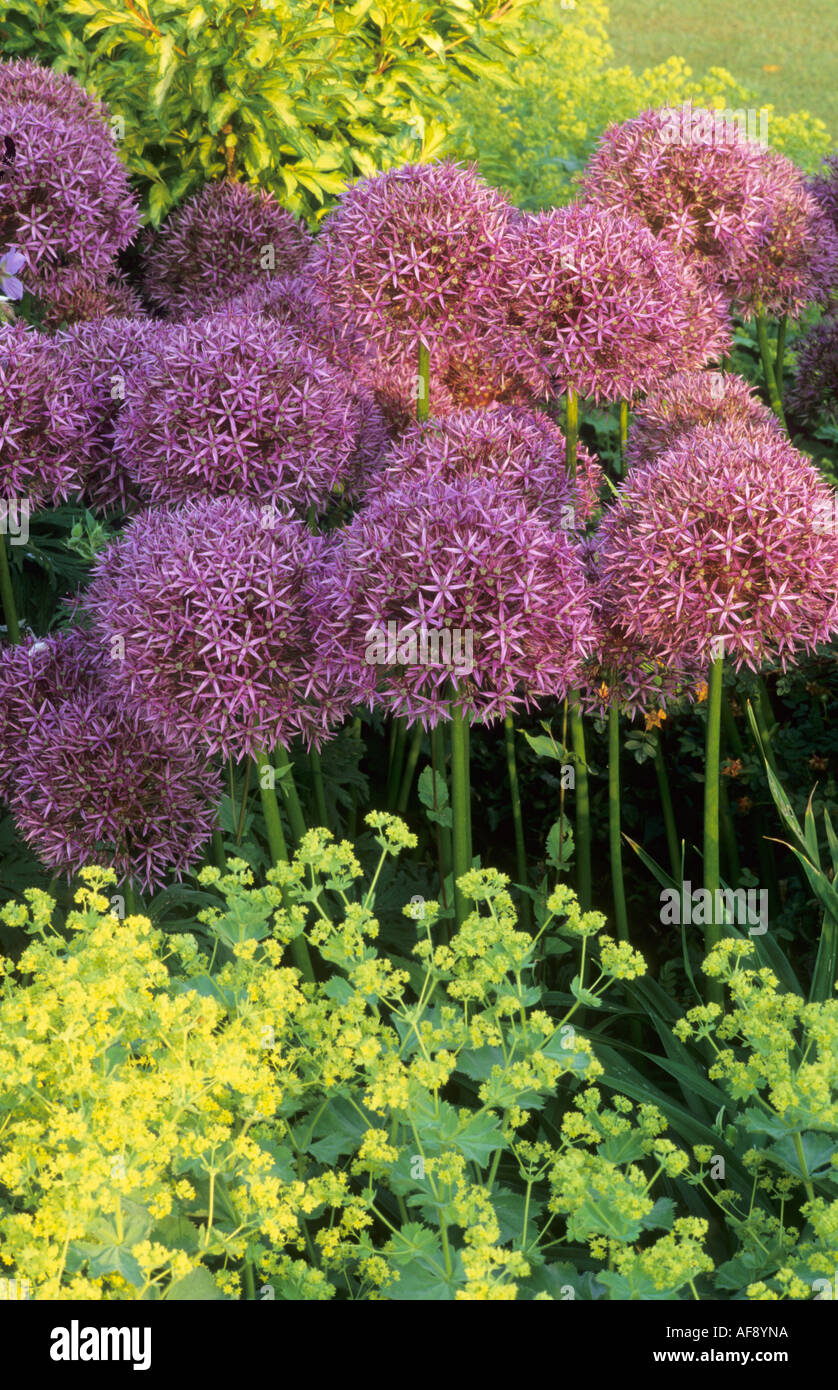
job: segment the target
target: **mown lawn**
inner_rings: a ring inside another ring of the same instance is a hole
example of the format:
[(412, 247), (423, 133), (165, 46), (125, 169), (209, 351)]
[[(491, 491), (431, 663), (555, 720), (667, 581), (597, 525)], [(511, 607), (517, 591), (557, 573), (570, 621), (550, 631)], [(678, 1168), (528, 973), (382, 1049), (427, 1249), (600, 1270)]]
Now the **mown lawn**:
[(757, 3), (733, 5), (727, 0), (611, 0), (610, 38), (619, 64), (626, 63), (639, 70), (676, 54), (684, 57), (698, 73), (712, 66), (722, 66), (780, 112), (808, 110), (824, 119), (838, 142), (838, 0), (761, 0)]

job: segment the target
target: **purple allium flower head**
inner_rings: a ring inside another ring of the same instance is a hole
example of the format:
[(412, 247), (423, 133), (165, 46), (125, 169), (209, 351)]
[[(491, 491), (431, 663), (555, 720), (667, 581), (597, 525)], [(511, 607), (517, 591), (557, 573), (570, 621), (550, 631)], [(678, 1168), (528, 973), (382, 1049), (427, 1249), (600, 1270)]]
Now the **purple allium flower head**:
[(524, 501), (529, 511), (551, 528), (573, 529), (585, 523), (596, 509), (602, 477), (600, 465), (581, 445), (578, 450), (577, 477), (571, 481), (566, 470), (566, 447), (563, 433), (546, 414), (507, 406), (497, 406), (486, 409), (461, 410), (423, 424), (414, 423), (386, 453), (380, 473), (370, 485), (375, 492), (431, 481), (451, 482), (461, 477), (473, 477), (498, 484), (511, 498)]
[(32, 509), (59, 502), (80, 491), (79, 461), (88, 449), (91, 433), (92, 391), (78, 391), (60, 347), (54, 341), (19, 322), (0, 326), (0, 500), (27, 500)]
[(327, 303), (316, 293), (311, 275), (305, 269), (299, 273), (280, 276), (263, 276), (253, 282), (243, 291), (224, 303), (222, 311), (236, 315), (259, 315), (277, 324), (290, 333), (294, 333), (318, 353), (336, 365), (348, 365), (365, 352), (365, 342), (360, 336), (354, 342), (348, 342), (330, 315)]
[(149, 727), (138, 711), (98, 693), (87, 692), (46, 708), (29, 734), (25, 757), (19, 762), (11, 805), (20, 833), (47, 866), (72, 875), (88, 864), (103, 864), (149, 888), (162, 885), (170, 871), (178, 878), (199, 860), (213, 829), (219, 792), (218, 775), (197, 752)]
[(43, 326), (52, 330), (80, 323), (91, 322), (111, 317), (150, 319), (139, 296), (117, 271), (101, 282), (92, 282), (84, 271), (77, 268), (64, 271), (50, 272), (44, 277)]
[(114, 255), (130, 243), (140, 225), (137, 201), (129, 187), (127, 173), (106, 131), (97, 139), (88, 123), (32, 102), (7, 105), (0, 103), (0, 134), (11, 138), (15, 152), (0, 169), (0, 245), (15, 244), (27, 258), (27, 286), (37, 297), (49, 300), (70, 273), (81, 271), (93, 282), (104, 282), (112, 271)]
[(815, 424), (821, 417), (831, 424), (838, 424), (838, 308), (828, 314), (808, 331), (798, 344), (796, 377), (787, 397), (788, 408), (797, 414), (808, 424)]
[(116, 424), (125, 396), (127, 377), (159, 331), (159, 325), (149, 318), (128, 319), (112, 317), (78, 324), (58, 335), (56, 341), (63, 349), (71, 381), (76, 382), (83, 397), (90, 400), (91, 431), (86, 456), (78, 460), (83, 484), (82, 499), (91, 509), (101, 512), (126, 511), (141, 503), (140, 494), (124, 468), (114, 438)]
[(729, 323), (720, 295), (704, 287), (684, 258), (656, 238), (637, 218), (577, 204), (518, 219), (506, 238), (502, 255), (503, 323), (497, 342), (497, 358), (512, 369), (541, 376), (543, 394), (573, 386), (580, 394), (600, 400), (631, 398), (665, 378), (672, 370), (701, 366), (729, 347)]
[(23, 269), (26, 263), (25, 258), (15, 248), (11, 248), (0, 259), (0, 296), (13, 301), (20, 300), (24, 292), (24, 287), (18, 276), (18, 272)]
[(757, 398), (751, 385), (745, 379), (734, 374), (711, 371), (690, 371), (676, 374), (668, 381), (652, 390), (638, 407), (631, 424), (627, 443), (626, 458), (629, 465), (647, 461), (668, 448), (683, 434), (700, 425), (715, 423), (735, 423), (744, 429), (777, 431), (781, 430), (777, 416)]
[(5, 645), (0, 651), (0, 794), (7, 796), (14, 782), (19, 761), (25, 759), (28, 736), (40, 722), (46, 707), (53, 708), (72, 695), (82, 692), (92, 693), (101, 682), (102, 666), (100, 649), (87, 631), (73, 628), (43, 637), (28, 637), (18, 645)]
[(838, 533), (825, 519), (833, 517), (833, 492), (812, 464), (777, 431), (758, 431), (735, 422), (701, 426), (682, 436), (662, 455), (630, 471), (596, 535), (599, 578), (625, 631), (640, 638), (653, 656), (664, 663), (711, 659), (722, 644), (735, 665), (757, 669), (766, 658), (776, 658), (784, 668), (794, 651), (813, 649), (838, 629)]
[(330, 542), (309, 532), (302, 521), (234, 498), (194, 500), (179, 509), (149, 510), (134, 517), (116, 543), (98, 557), (83, 604), (105, 649), (116, 654), (110, 677), (115, 693), (139, 707), (152, 725), (208, 750), (239, 758), (299, 737), (318, 744), (347, 710), (338, 619), (333, 616)]
[(145, 252), (144, 288), (148, 296), (172, 319), (199, 317), (217, 308), (265, 276), (294, 274), (308, 259), (312, 241), (306, 227), (281, 205), (270, 192), (227, 180), (206, 185), (201, 191), (177, 208), (148, 242)]
[(389, 353), (414, 353), (420, 337), (428, 346), (444, 338), (452, 349), (472, 341), (480, 330), (494, 276), (496, 256), (513, 211), (502, 194), (488, 186), (474, 168), (447, 161), (401, 167), (357, 182), (344, 193), (323, 224), (312, 255), (311, 272), (318, 289), (336, 319), (352, 338), (359, 330)]
[(90, 138), (113, 138), (107, 125), (108, 109), (73, 78), (30, 60), (20, 59), (0, 63), (0, 107), (23, 103), (34, 103), (59, 116), (88, 126)]
[(354, 675), (372, 703), (381, 702), (393, 713), (432, 726), (447, 715), (449, 702), (483, 723), (549, 696), (563, 696), (579, 675), (580, 663), (592, 645), (592, 624), (584, 566), (579, 549), (560, 531), (553, 531), (495, 483), (463, 476), (455, 481), (411, 485), (373, 497), (341, 534), (336, 563), (336, 581), (347, 620)]
[(127, 471), (150, 502), (176, 503), (198, 495), (225, 496), (232, 492), (269, 505), (274, 499), (290, 506), (325, 508), (334, 492), (356, 490), (362, 467), (377, 457), (370, 434), (374, 403), (350, 386), (345, 374), (280, 326), (262, 318), (220, 314), (178, 325), (170, 325), (158, 332), (127, 379), (125, 404), (117, 423), (114, 437)]
[(838, 155), (833, 155), (826, 159), (820, 174), (812, 178), (809, 182), (809, 188), (836, 231), (838, 233)]
[[(666, 108), (646, 112), (606, 130), (591, 161), (583, 186), (592, 203), (636, 214), (654, 233), (700, 265), (706, 281), (719, 287), (736, 308), (749, 317), (761, 306), (769, 315), (797, 315), (807, 302), (822, 299), (835, 272), (838, 242), (797, 169), (787, 158), (753, 140), (721, 112), (689, 108), (681, 112)], [(678, 117), (678, 128), (673, 130), (673, 117)]]

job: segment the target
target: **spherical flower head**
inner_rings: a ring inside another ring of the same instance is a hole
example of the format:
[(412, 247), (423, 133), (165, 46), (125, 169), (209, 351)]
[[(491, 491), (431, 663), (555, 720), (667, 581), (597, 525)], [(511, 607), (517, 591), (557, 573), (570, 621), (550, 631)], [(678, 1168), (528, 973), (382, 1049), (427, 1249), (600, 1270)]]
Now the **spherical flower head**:
[(357, 678), (371, 702), (379, 701), (393, 713), (431, 726), (447, 715), (450, 703), (477, 720), (486, 722), (551, 695), (562, 697), (575, 680), (593, 638), (588, 589), (581, 553), (561, 531), (553, 531), (497, 483), (464, 475), (451, 482), (414, 483), (373, 497), (340, 536), (335, 579), (347, 621), (347, 641)]
[(101, 681), (101, 651), (88, 632), (74, 628), (44, 637), (30, 636), (17, 645), (5, 645), (0, 651), (0, 794), (7, 796), (14, 784), (19, 763), (26, 758), (26, 750), (30, 734), (41, 722), (45, 709), (53, 709), (67, 698), (82, 691), (93, 692)]
[(223, 310), (234, 315), (258, 315), (297, 335), (320, 355), (337, 365), (346, 365), (365, 352), (365, 342), (360, 336), (353, 342), (348, 342), (329, 313), (328, 304), (317, 294), (310, 271), (304, 269), (298, 273), (275, 276), (263, 275), (249, 284), (247, 288), (224, 303)]
[(193, 500), (179, 509), (149, 510), (133, 518), (118, 541), (98, 557), (84, 601), (97, 635), (111, 656), (108, 679), (119, 697), (138, 706), (154, 727), (206, 750), (240, 758), (300, 737), (317, 744), (347, 710), (347, 692), (343, 683), (344, 668), (332, 617), (330, 545), (324, 538), (312, 535), (302, 521), (242, 500), (219, 498)]
[(420, 339), (428, 346), (445, 338), (452, 347), (472, 341), (480, 326), (494, 278), (497, 251), (513, 212), (506, 199), (483, 180), (474, 168), (449, 161), (403, 167), (357, 182), (345, 192), (324, 222), (312, 256), (311, 271), (318, 290), (350, 337), (362, 329), (368, 338), (390, 352), (414, 353)]
[(312, 506), (325, 509), (335, 492), (354, 492), (367, 455), (372, 402), (348, 386), (345, 374), (281, 327), (259, 317), (219, 314), (159, 331), (127, 378), (125, 402), (115, 429), (116, 446), (129, 474), (142, 494), (152, 502), (175, 503), (199, 496), (228, 496), (231, 492), (265, 504), (278, 502), (304, 510)]
[(55, 504), (80, 491), (78, 464), (87, 449), (91, 431), (92, 392), (77, 390), (60, 348), (50, 339), (18, 321), (0, 326), (0, 500), (27, 501), (32, 509)]
[(23, 103), (34, 103), (59, 116), (72, 119), (89, 127), (91, 138), (105, 136), (112, 139), (108, 126), (108, 109), (70, 76), (25, 58), (0, 63), (0, 107)]
[(140, 297), (116, 269), (106, 280), (91, 280), (86, 272), (78, 268), (45, 272), (43, 283), (44, 304), (43, 326), (53, 330), (80, 323), (85, 323), (112, 317), (127, 318), (148, 318)]
[(461, 410), (421, 424), (414, 423), (385, 454), (380, 472), (370, 488), (387, 490), (432, 480), (451, 482), (465, 476), (499, 484), (510, 496), (521, 501), (549, 527), (570, 530), (583, 526), (596, 508), (603, 475), (599, 463), (581, 445), (578, 451), (576, 480), (571, 480), (567, 472), (565, 439), (560, 429), (546, 414), (509, 406), (497, 406), (486, 409)]
[(505, 240), (500, 275), (504, 299), (496, 346), (497, 358), (512, 369), (540, 376), (543, 395), (570, 388), (598, 400), (630, 399), (663, 380), (674, 370), (700, 366), (724, 352), (729, 345), (729, 325), (721, 297), (703, 286), (684, 258), (661, 242), (636, 217), (577, 204), (517, 219)]
[(113, 269), (113, 257), (130, 243), (139, 228), (138, 203), (128, 184), (128, 175), (106, 130), (97, 138), (89, 123), (32, 102), (0, 105), (0, 130), (13, 143), (13, 154), (8, 157), (0, 184), (0, 245), (15, 244), (27, 260), (26, 284), (33, 294), (48, 301), (72, 271), (82, 271), (91, 281), (104, 282)]
[(698, 264), (707, 283), (717, 286), (740, 312), (750, 316), (761, 308), (771, 315), (798, 314), (806, 301), (822, 298), (838, 253), (838, 247), (799, 171), (789, 160), (759, 143), (721, 112), (692, 108), (688, 103), (681, 109), (664, 108), (645, 112), (605, 131), (583, 181), (586, 196), (595, 204), (634, 213), (655, 234)]
[(123, 318), (113, 317), (77, 324), (59, 334), (56, 341), (64, 350), (64, 360), (74, 388), (89, 402), (91, 429), (86, 455), (79, 463), (82, 480), (82, 501), (93, 510), (104, 513), (126, 511), (136, 507), (141, 500), (139, 491), (125, 470), (115, 444), (115, 428), (125, 396), (127, 378), (160, 329), (150, 318)]
[(838, 620), (838, 534), (823, 521), (833, 513), (833, 494), (813, 465), (778, 432), (752, 432), (737, 425), (699, 426), (654, 460), (631, 470), (598, 528), (597, 559), (601, 582), (626, 633), (640, 637), (660, 662), (708, 661), (725, 653), (735, 665), (758, 669), (767, 658), (775, 659), (784, 668), (795, 651), (812, 650), (835, 631)]
[(833, 155), (826, 159), (820, 174), (809, 181), (809, 188), (822, 210), (829, 219), (834, 229), (838, 232), (838, 155)]
[(808, 424), (815, 424), (821, 417), (831, 424), (838, 424), (838, 311), (833, 311), (811, 328), (798, 344), (796, 377), (787, 399), (788, 409), (795, 412)]
[(69, 877), (89, 864), (104, 864), (147, 889), (161, 886), (170, 872), (178, 878), (199, 861), (213, 830), (219, 793), (218, 776), (197, 752), (149, 727), (137, 710), (126, 707), (99, 692), (75, 695), (60, 704), (45, 708), (26, 745), (26, 755), (18, 766), (11, 806), (21, 835), (49, 868), (65, 871)]
[(734, 374), (715, 371), (678, 372), (668, 381), (652, 390), (638, 407), (630, 427), (625, 456), (629, 465), (648, 461), (671, 446), (681, 435), (700, 425), (732, 423), (746, 429), (779, 431), (781, 427), (774, 413), (757, 398), (751, 385), (744, 379)]
[(144, 291), (169, 318), (184, 319), (204, 315), (267, 276), (297, 273), (309, 256), (312, 241), (306, 228), (267, 191), (227, 180), (209, 184), (178, 207), (147, 243), (144, 258)]

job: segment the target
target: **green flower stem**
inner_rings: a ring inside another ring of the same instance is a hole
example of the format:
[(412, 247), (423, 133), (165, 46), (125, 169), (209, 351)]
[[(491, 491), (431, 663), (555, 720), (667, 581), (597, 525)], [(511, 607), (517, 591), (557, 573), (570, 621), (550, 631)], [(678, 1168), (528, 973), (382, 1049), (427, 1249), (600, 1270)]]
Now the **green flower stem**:
[(11, 644), (18, 644), (20, 640), (20, 631), (11, 579), (7, 549), (8, 543), (6, 536), (2, 535), (0, 539), (0, 603), (2, 607), (8, 638)]
[(408, 750), (396, 806), (396, 813), (401, 816), (405, 814), (416, 768), (421, 751), (424, 734), (424, 729), (421, 723), (417, 720)]
[(418, 345), (418, 371), (416, 417), (418, 421), (423, 422), (429, 418), (430, 355), (428, 347), (420, 341)]
[[(516, 871), (519, 884), (526, 887), (528, 883), (528, 871), (515, 744), (515, 731), (512, 716), (507, 715), (504, 720), (505, 747), (511, 799), (516, 857)], [(530, 898), (523, 892), (521, 899), (520, 919), (522, 928), (530, 933), (532, 927), (532, 916)]]
[(756, 314), (757, 337), (761, 356), (765, 383), (771, 407), (784, 427), (786, 423), (774, 369), (774, 360), (771, 353), (765, 315), (761, 311)]
[(309, 758), (313, 787), (316, 812), (320, 826), (325, 829), (329, 829), (329, 821), (326, 803), (321, 758), (316, 749), (312, 748), (309, 754)]
[[(716, 904), (720, 881), (720, 842), (719, 831), (720, 809), (720, 765), (721, 711), (723, 691), (723, 656), (718, 656), (711, 663), (709, 670), (705, 770), (704, 831), (703, 851), (704, 887), (710, 894), (710, 919), (705, 928), (705, 951), (709, 952), (721, 938), (721, 924), (716, 921)], [(708, 1002), (722, 1003), (723, 995), (721, 983), (715, 980), (708, 980)]]
[(404, 764), (407, 740), (407, 725), (405, 717), (401, 716), (394, 720), (391, 742), (391, 747), (386, 794), (386, 803), (389, 810), (394, 810), (399, 792)]
[(628, 403), (625, 399), (619, 401), (619, 441), (620, 475), (621, 477), (625, 476), (626, 470), (626, 452), (628, 429)]
[(137, 903), (132, 881), (126, 878), (124, 885), (124, 889), (125, 909), (126, 915), (134, 915), (137, 910)]
[[(448, 904), (445, 883), (452, 871), (453, 861), (452, 833), (450, 828), (436, 823), (436, 829), (442, 904), (447, 910)], [(447, 769), (447, 757), (444, 727), (440, 722), (431, 730), (431, 764), (434, 775), (434, 796), (436, 796), (436, 778), (445, 781)]]
[(665, 832), (671, 875), (676, 884), (680, 883), (682, 870), (680, 844), (678, 838), (670, 785), (664, 755), (660, 728), (658, 729), (654, 741), (654, 763), (658, 786), (661, 809), (664, 821)]
[(283, 794), (287, 814), (292, 835), (298, 846), (306, 832), (306, 824), (293, 775), (292, 765), (286, 749), (279, 744), (275, 756), (276, 766), (282, 775), (280, 779), (280, 788)]
[(782, 402), (783, 392), (784, 360), (788, 321), (788, 317), (784, 314), (778, 322), (777, 341), (774, 368), (775, 381), (779, 398)]
[(620, 941), (629, 942), (629, 932), (622, 863), (620, 793), (620, 747), (619, 708), (616, 701), (611, 701), (608, 717), (609, 762), (609, 832), (610, 860), (617, 934)]
[(724, 847), (728, 882), (732, 888), (736, 888), (739, 884), (741, 869), (737, 843), (725, 781), (720, 780), (720, 824), (722, 841)]
[(468, 904), (457, 884), (457, 880), (472, 868), (472, 855), (469, 831), (469, 813), (470, 785), (466, 718), (452, 702), (451, 708), (451, 764), (453, 831), (452, 837), (455, 908), (456, 927), (461, 927), (468, 913)]
[(216, 865), (222, 872), (226, 872), (227, 865), (222, 833), (219, 828), (214, 828), (212, 832), (212, 856)]
[(577, 894), (582, 911), (590, 911), (592, 903), (591, 832), (588, 772), (586, 759), (584, 725), (582, 716), (575, 703), (576, 696), (572, 691), (569, 698), (570, 710), (571, 739), (575, 758), (576, 840), (577, 872)]
[[(349, 839), (354, 841), (357, 833), (358, 791), (357, 787), (353, 787), (351, 807), (347, 825), (347, 835)], [(360, 742), (361, 736), (362, 722), (360, 716), (356, 716), (352, 721), (350, 737)]]
[(804, 1180), (804, 1187), (809, 1202), (814, 1202), (815, 1198), (815, 1194), (809, 1173), (801, 1136), (796, 1130), (793, 1134), (793, 1140), (797, 1157)]
[[(274, 783), (275, 774), (273, 765), (266, 751), (261, 749), (256, 751), (255, 758), (263, 811), (266, 824), (269, 847), (274, 864), (289, 862), (289, 858)], [(313, 968), (304, 936), (300, 935), (290, 942), (292, 957), (304, 980), (311, 982), (315, 979)], [(282, 889), (283, 904), (288, 910), (290, 904), (287, 891)], [(282, 753), (287, 761), (287, 753), (281, 748)], [(270, 776), (264, 775), (269, 770)]]
[(566, 426), (565, 430), (566, 442), (566, 468), (569, 477), (575, 478), (576, 474), (578, 432), (579, 424), (579, 403), (578, 394), (573, 387), (568, 387), (566, 395)]

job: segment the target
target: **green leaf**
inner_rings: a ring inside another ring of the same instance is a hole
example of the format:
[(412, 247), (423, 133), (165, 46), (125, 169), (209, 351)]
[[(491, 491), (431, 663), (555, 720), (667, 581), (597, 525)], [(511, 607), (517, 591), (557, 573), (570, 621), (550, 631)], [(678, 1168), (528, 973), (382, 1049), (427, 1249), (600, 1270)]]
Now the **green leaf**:
[(600, 1008), (603, 1000), (581, 985), (580, 977), (577, 974), (571, 982), (569, 987), (572, 994), (581, 1003), (594, 1008)]
[(200, 1266), (178, 1280), (170, 1286), (165, 1296), (166, 1301), (225, 1301), (224, 1295), (218, 1287), (210, 1272), (204, 1267)]
[(449, 794), (447, 784), (444, 778), (430, 766), (425, 766), (418, 780), (418, 793), (421, 804), (425, 807), (428, 819), (433, 823), (450, 828), (453, 824), (452, 812), (449, 803)]

